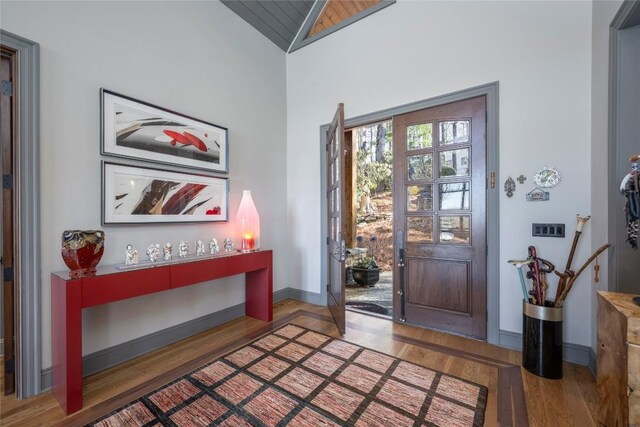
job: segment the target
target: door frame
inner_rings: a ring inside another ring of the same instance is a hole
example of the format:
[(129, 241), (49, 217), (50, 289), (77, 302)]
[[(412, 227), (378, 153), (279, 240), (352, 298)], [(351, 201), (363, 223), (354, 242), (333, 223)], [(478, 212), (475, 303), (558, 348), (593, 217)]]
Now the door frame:
[[(618, 155), (620, 144), (619, 130), (620, 122), (619, 112), (621, 108), (621, 90), (620, 84), (621, 60), (621, 48), (620, 31), (640, 24), (640, 1), (624, 1), (610, 25), (609, 32), (609, 74), (608, 125), (608, 213), (608, 238), (615, 238), (617, 228), (625, 221), (619, 210), (622, 198), (616, 189), (620, 186), (618, 162)], [(609, 291), (615, 292), (619, 291), (617, 260), (617, 249), (614, 245), (608, 252), (608, 278), (606, 286)]]
[(39, 126), (40, 106), (39, 102), (40, 88), (40, 75), (39, 44), (9, 32), (0, 29), (1, 44), (18, 52), (17, 83), (14, 87), (13, 97), (17, 97), (17, 119), (15, 155), (16, 159), (16, 169), (14, 177), (17, 216), (15, 216), (16, 244), (15, 278), (16, 324), (16, 358), (15, 373), (16, 397), (23, 399), (41, 392), (41, 327), (41, 302), (40, 211), (40, 155)]
[[(480, 96), (486, 96), (487, 122), (486, 152), (487, 164), (487, 189), (490, 181), (499, 182), (499, 120), (498, 97), (499, 85), (498, 81), (486, 84), (382, 110), (372, 113), (345, 119), (345, 129), (357, 127), (371, 123), (386, 120), (394, 116)], [(499, 323), (500, 319), (499, 304), (500, 288), (499, 271), (499, 200), (500, 192), (497, 187), (487, 192), (487, 342), (499, 345)], [(326, 161), (325, 156), (326, 132), (330, 124), (320, 125), (321, 189), (320, 193), (322, 214), (326, 211)], [(326, 301), (327, 265), (328, 260), (325, 253), (327, 233), (327, 227), (323, 218), (321, 222), (321, 269), (322, 275), (321, 300)], [(494, 173), (493, 178), (488, 178)]]

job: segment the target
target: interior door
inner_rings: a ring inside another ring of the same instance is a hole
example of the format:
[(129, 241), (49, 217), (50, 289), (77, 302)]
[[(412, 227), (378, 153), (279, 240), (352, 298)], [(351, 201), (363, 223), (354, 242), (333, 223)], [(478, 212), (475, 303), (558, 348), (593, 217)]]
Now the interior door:
[(340, 103), (326, 135), (327, 199), (327, 248), (328, 282), (327, 286), (328, 306), (341, 335), (345, 333), (345, 266), (346, 248), (345, 239), (346, 221), (344, 212), (345, 202), (345, 163), (344, 130), (344, 105)]
[(0, 57), (0, 81), (2, 85), (0, 89), (0, 162), (3, 178), (2, 195), (0, 202), (0, 210), (2, 214), (2, 227), (0, 234), (2, 245), (3, 288), (2, 293), (2, 327), (4, 371), (4, 391), (5, 395), (13, 393), (15, 389), (15, 345), (14, 341), (15, 319), (14, 309), (13, 234), (13, 198), (13, 129), (15, 108), (12, 97), (13, 87), (13, 69), (15, 53), (2, 49)]
[(483, 339), (487, 334), (486, 245), (486, 100), (483, 96), (410, 113), (394, 117), (394, 229), (396, 236), (396, 275), (399, 279), (395, 285), (398, 293), (396, 311), (406, 322)]

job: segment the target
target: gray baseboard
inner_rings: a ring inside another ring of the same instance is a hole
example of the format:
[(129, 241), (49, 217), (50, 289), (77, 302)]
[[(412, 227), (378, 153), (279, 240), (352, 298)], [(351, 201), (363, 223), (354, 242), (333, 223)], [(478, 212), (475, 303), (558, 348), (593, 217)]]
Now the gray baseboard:
[[(591, 367), (592, 361), (592, 355), (593, 349), (589, 346), (570, 343), (564, 343), (563, 348), (563, 356), (565, 361), (589, 367), (592, 371), (595, 371), (595, 359), (593, 359), (593, 368)], [(522, 334), (508, 331), (500, 330), (499, 333), (499, 344), (500, 346), (522, 351)]]
[[(140, 337), (130, 341), (107, 348), (83, 357), (83, 377), (109, 368), (194, 335), (245, 315), (245, 304), (241, 303), (214, 313)], [(274, 302), (290, 298), (313, 304), (320, 305), (321, 295), (292, 288), (286, 288), (273, 293)], [(41, 392), (50, 389), (52, 385), (51, 367), (41, 371)]]
[(327, 300), (322, 298), (322, 294), (318, 293), (315, 293), (298, 289), (288, 288), (290, 292), (289, 297), (290, 298), (305, 302), (311, 304), (316, 305), (327, 306)]

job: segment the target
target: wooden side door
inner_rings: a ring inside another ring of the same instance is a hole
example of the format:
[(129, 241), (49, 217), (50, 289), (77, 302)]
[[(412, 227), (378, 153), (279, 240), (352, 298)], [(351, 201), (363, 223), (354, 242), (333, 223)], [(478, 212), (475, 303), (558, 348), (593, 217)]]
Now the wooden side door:
[(396, 291), (400, 294), (395, 309), (406, 322), (486, 340), (487, 328), (486, 247), (486, 100), (483, 96), (410, 113), (394, 117), (394, 230), (396, 237)]
[(13, 79), (14, 73), (14, 62), (16, 58), (16, 53), (2, 47), (0, 58), (0, 135), (1, 165), (3, 178), (2, 195), (0, 202), (0, 210), (2, 214), (2, 228), (0, 236), (2, 243), (2, 253), (1, 257), (3, 278), (2, 299), (3, 355), (4, 384), (3, 388), (6, 396), (15, 392), (15, 341), (14, 282), (14, 217), (13, 158), (15, 111), (16, 113), (13, 94), (15, 87)]
[(327, 262), (328, 268), (327, 281), (328, 306), (341, 335), (345, 333), (345, 262), (346, 252), (345, 233), (346, 229), (345, 208), (345, 169), (344, 124), (344, 105), (340, 103), (327, 132), (326, 142), (327, 206)]

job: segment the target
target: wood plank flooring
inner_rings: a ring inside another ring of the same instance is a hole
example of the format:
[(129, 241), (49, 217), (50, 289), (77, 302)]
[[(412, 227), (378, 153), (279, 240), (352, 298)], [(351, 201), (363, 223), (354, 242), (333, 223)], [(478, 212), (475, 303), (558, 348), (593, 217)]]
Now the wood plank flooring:
[[(543, 380), (520, 368), (520, 353), (471, 339), (409, 326), (370, 316), (347, 312), (347, 333), (342, 339), (488, 386), (489, 393), (484, 425), (543, 426), (595, 426), (598, 396), (595, 381), (586, 367), (565, 363), (563, 380)], [(274, 322), (266, 323), (252, 318), (244, 317), (102, 372), (86, 377), (83, 382), (84, 409), (66, 418), (50, 391), (26, 400), (19, 400), (12, 396), (0, 398), (0, 423), (3, 427), (16, 426), (71, 426), (82, 425), (220, 356), (260, 335), (287, 323), (292, 323), (333, 336), (339, 337), (327, 308), (286, 299), (274, 305)]]

